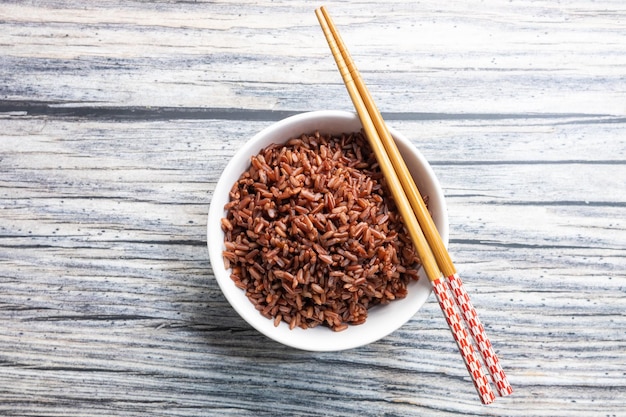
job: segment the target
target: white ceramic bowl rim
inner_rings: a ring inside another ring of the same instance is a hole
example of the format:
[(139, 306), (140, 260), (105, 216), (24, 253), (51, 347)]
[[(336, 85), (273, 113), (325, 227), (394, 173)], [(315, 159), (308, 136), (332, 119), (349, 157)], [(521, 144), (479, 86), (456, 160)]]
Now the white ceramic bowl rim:
[[(223, 206), (228, 202), (228, 194), (234, 183), (249, 166), (251, 157), (270, 144), (285, 142), (290, 138), (318, 130), (322, 133), (339, 133), (357, 131), (362, 127), (356, 113), (331, 110), (324, 110), (298, 114), (279, 121), (262, 130), (237, 151), (226, 167), (215, 188), (210, 206), (207, 227), (207, 245), (214, 275), (223, 293), (233, 308), (255, 329), (274, 340), (288, 346), (309, 351), (335, 351), (353, 348), (374, 342), (394, 331), (411, 319), (427, 299), (431, 291), (430, 283), (421, 269), (419, 281), (410, 283), (407, 298), (370, 309), (367, 321), (363, 325), (352, 326), (341, 332), (334, 332), (322, 326), (310, 329), (297, 328), (290, 330), (285, 322), (274, 328), (273, 321), (264, 317), (256, 310), (243, 291), (235, 286), (229, 271), (224, 268), (222, 254), (224, 246), (220, 220), (226, 213)], [(447, 246), (448, 236), (448, 218), (443, 192), (432, 169), (422, 154), (401, 134), (391, 127), (390, 131), (409, 167), (421, 192), (430, 196), (429, 208), (442, 238)]]

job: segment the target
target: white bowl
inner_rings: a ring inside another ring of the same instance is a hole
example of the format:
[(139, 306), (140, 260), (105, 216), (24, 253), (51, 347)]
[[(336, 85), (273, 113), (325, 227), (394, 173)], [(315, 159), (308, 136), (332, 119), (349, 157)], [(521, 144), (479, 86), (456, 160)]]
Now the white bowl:
[[(259, 132), (236, 153), (223, 172), (214, 191), (208, 216), (207, 233), (207, 245), (214, 275), (227, 300), (243, 319), (264, 335), (287, 346), (310, 351), (336, 351), (359, 347), (381, 339), (400, 327), (414, 316), (427, 299), (431, 291), (431, 286), (424, 272), (420, 269), (420, 280), (409, 284), (406, 298), (393, 301), (388, 304), (375, 307), (369, 310), (366, 322), (360, 325), (352, 325), (342, 332), (335, 332), (323, 326), (307, 329), (297, 327), (291, 330), (284, 321), (276, 328), (273, 321), (262, 316), (242, 290), (236, 287), (230, 276), (230, 271), (225, 268), (222, 256), (224, 248), (224, 234), (221, 228), (221, 220), (226, 214), (224, 207), (229, 201), (229, 191), (242, 173), (249, 168), (251, 157), (258, 154), (260, 150), (273, 143), (285, 143), (288, 139), (318, 130), (325, 135), (359, 131), (362, 126), (357, 114), (341, 111), (315, 111), (300, 114), (287, 118), (272, 125)], [(442, 189), (432, 169), (422, 154), (400, 133), (390, 127), (391, 133), (421, 193), (429, 196), (429, 210), (446, 246), (448, 241), (448, 218)]]

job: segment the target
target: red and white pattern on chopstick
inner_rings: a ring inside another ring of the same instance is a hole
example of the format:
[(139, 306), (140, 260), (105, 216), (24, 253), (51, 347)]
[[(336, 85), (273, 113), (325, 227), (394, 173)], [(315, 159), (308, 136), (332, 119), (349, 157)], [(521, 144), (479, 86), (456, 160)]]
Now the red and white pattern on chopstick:
[(466, 330), (463, 326), (460, 318), (448, 293), (449, 290), (447, 282), (442, 278), (432, 281), (433, 289), (455, 340), (471, 376), (482, 403), (489, 404), (495, 400), (495, 395), (491, 387), (488, 379), (484, 372), (481, 364), (476, 357), (474, 351), (473, 347)]
[(456, 302), (464, 316), (466, 322), (480, 352), (491, 375), (499, 393), (502, 397), (512, 393), (512, 389), (500, 364), (497, 356), (493, 349), (491, 342), (486, 336), (484, 326), (480, 321), (460, 278), (456, 273), (447, 277)]

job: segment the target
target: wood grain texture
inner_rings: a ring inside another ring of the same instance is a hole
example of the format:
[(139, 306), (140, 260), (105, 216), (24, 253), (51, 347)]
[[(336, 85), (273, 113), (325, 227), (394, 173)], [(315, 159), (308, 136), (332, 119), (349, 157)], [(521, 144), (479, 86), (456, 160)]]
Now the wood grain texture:
[(205, 416), (209, 415), (396, 416), (626, 416), (626, 4), (620, 1), (408, 2), (346, 1), (326, 4), (388, 123), (408, 136), (430, 161), (446, 193), (451, 227), (450, 250), (516, 392), (487, 407), (480, 405), (442, 314), (433, 297), (410, 322), (386, 338), (365, 347), (337, 353), (309, 353), (286, 348), (261, 336), (240, 318), (223, 297), (213, 277), (206, 248), (206, 214), (219, 173), (239, 147), (258, 130), (293, 112), (327, 108), (352, 109), (312, 10), (316, 6), (306, 1), (122, 2), (111, 0), (92, 4), (74, 1), (4, 2), (0, 5), (0, 328), (0, 414), (4, 416)]

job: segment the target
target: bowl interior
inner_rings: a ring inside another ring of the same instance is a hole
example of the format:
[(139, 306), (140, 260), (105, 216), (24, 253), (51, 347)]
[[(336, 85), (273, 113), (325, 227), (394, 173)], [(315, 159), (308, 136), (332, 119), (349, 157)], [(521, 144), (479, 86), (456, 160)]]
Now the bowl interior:
[[(236, 287), (230, 277), (230, 270), (225, 269), (222, 257), (224, 235), (219, 221), (225, 216), (224, 206), (229, 200), (228, 194), (233, 184), (249, 166), (251, 157), (272, 143), (283, 143), (293, 137), (318, 130), (322, 133), (337, 134), (361, 130), (361, 123), (355, 113), (336, 111), (318, 111), (300, 114), (275, 123), (257, 134), (238, 151), (226, 167), (215, 188), (209, 212), (207, 230), (207, 242), (211, 264), (216, 279), (225, 296), (234, 309), (253, 327), (267, 336), (283, 344), (296, 348), (313, 351), (335, 351), (357, 347), (376, 341), (394, 331), (410, 319), (425, 302), (431, 291), (431, 285), (421, 269), (419, 281), (409, 284), (407, 297), (369, 310), (367, 321), (363, 325), (351, 326), (341, 332), (334, 332), (322, 326), (310, 329), (295, 328), (291, 331), (283, 321), (277, 328), (257, 311), (241, 289)], [(391, 133), (421, 193), (429, 196), (429, 207), (436, 225), (446, 245), (448, 238), (448, 221), (444, 197), (435, 174), (421, 153), (400, 133), (390, 128)]]

